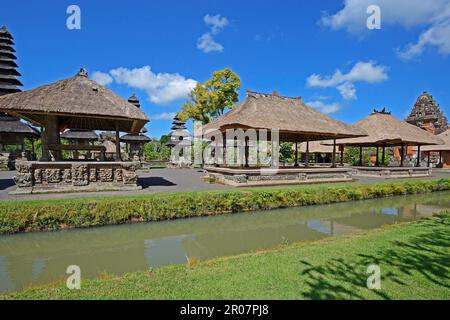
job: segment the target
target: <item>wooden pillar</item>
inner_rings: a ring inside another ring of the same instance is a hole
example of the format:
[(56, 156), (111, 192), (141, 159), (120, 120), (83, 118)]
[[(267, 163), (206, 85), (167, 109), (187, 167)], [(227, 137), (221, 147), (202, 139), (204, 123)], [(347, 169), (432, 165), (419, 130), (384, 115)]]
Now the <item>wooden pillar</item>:
[(249, 136), (245, 137), (245, 167), (249, 167), (249, 137), (247, 137)]
[(341, 145), (340, 149), (341, 148), (340, 152), (341, 152), (340, 158), (340, 162), (341, 166), (344, 166), (344, 151), (345, 147), (344, 145)]
[(376, 162), (375, 166), (378, 167), (379, 165), (379, 146), (377, 146), (376, 149)]
[(421, 147), (422, 146), (418, 145), (417, 154), (417, 167), (420, 167), (421, 159)]
[[(51, 157), (49, 149), (49, 145), (60, 145), (59, 121), (57, 116), (52, 115), (48, 115), (43, 117), (42, 130), (42, 142), (43, 150), (42, 161), (50, 161)], [(61, 161), (61, 151), (55, 150), (57, 151), (53, 151), (55, 161)]]
[(385, 164), (386, 148), (387, 147), (383, 145), (382, 150), (382, 166), (386, 165)]
[(330, 167), (335, 168), (336, 166), (336, 139), (334, 139), (333, 142), (333, 146), (332, 161), (332, 166)]
[(34, 138), (29, 139), (31, 140), (32, 148), (31, 159), (34, 160), (35, 160), (36, 156), (35, 158), (35, 143)]
[(298, 141), (295, 141), (295, 165), (293, 166), (298, 167)]
[(309, 138), (307, 138), (306, 141), (306, 146), (305, 161), (305, 167), (309, 167)]
[(427, 165), (429, 169), (431, 165), (431, 153), (429, 150), (427, 153)]
[(119, 124), (117, 121), (116, 123), (115, 137), (116, 151), (116, 161), (122, 161), (121, 156), (120, 143), (120, 139)]
[(443, 160), (442, 153), (443, 155), (442, 151), (439, 151), (439, 166), (443, 167)]
[(405, 149), (403, 144), (400, 149), (401, 156), (400, 167), (403, 167), (404, 165)]
[(361, 145), (359, 148), (359, 165), (362, 166), (363, 164), (363, 149)]
[(226, 136), (226, 132), (224, 132), (222, 133), (223, 139), (223, 164), (225, 167), (227, 163), (227, 159), (226, 144), (227, 143)]

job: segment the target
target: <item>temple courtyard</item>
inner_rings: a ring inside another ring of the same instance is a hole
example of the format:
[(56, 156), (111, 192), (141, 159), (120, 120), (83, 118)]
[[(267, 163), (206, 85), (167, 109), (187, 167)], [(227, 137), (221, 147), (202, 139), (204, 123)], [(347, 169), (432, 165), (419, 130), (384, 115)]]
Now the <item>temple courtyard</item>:
[[(204, 171), (201, 169), (153, 169), (138, 171), (138, 185), (142, 186), (142, 190), (126, 191), (85, 192), (71, 193), (55, 193), (41, 194), (19, 195), (12, 195), (7, 193), (17, 189), (12, 177), (17, 173), (14, 171), (0, 171), (0, 201), (34, 200), (43, 199), (61, 199), (87, 197), (93, 197), (117, 195), (139, 195), (172, 192), (180, 192), (203, 191), (234, 189), (239, 189), (238, 187), (234, 187), (227, 185), (207, 183), (204, 179)], [(393, 182), (393, 179), (388, 179), (369, 177), (356, 177), (353, 182), (327, 183), (320, 185), (334, 185), (339, 184), (344, 185), (364, 183), (372, 183)], [(395, 179), (395, 181), (423, 180), (439, 178), (450, 178), (450, 170), (446, 169), (434, 169), (432, 175), (427, 178), (419, 178)], [(307, 187), (312, 185), (290, 185), (293, 186), (302, 186)], [(265, 185), (258, 188), (268, 188)], [(269, 186), (269, 188), (276, 188), (277, 186)]]

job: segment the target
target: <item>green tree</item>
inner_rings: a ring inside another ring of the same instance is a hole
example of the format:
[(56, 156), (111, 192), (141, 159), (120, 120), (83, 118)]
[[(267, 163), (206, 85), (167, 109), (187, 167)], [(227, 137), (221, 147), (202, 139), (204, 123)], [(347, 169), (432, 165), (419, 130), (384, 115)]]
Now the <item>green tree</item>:
[(282, 144), (281, 142), (279, 153), (281, 162), (282, 161), (286, 161), (288, 162), (293, 160), (294, 158), (294, 154), (293, 145), (292, 143), (284, 142)]
[(217, 117), (223, 114), (227, 108), (233, 108), (238, 101), (238, 91), (241, 86), (241, 81), (238, 75), (229, 68), (225, 68), (225, 69), (213, 72), (212, 78), (202, 83), (199, 82), (190, 95), (190, 100), (182, 106), (182, 110), (180, 115), (183, 120), (190, 119), (200, 121), (204, 124), (207, 124)]

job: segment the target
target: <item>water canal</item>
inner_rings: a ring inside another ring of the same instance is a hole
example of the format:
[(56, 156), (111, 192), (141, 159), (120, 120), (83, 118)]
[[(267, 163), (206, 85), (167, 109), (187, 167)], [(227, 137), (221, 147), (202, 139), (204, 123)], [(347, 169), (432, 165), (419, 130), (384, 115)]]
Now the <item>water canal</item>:
[(450, 209), (450, 191), (431, 194), (399, 197), (317, 206), (284, 209), (160, 222), (52, 232), (21, 234), (9, 236), (0, 236), (0, 292), (17, 291), (32, 285), (42, 284), (67, 278), (66, 269), (69, 265), (77, 265), (81, 267), (82, 278), (95, 277), (105, 272), (118, 274), (175, 264), (185, 264), (188, 258), (206, 259), (243, 253), (275, 247), (283, 243), (316, 240), (332, 236), (336, 237), (364, 230), (374, 229), (386, 225), (410, 221), (425, 217), (429, 217), (443, 209)]

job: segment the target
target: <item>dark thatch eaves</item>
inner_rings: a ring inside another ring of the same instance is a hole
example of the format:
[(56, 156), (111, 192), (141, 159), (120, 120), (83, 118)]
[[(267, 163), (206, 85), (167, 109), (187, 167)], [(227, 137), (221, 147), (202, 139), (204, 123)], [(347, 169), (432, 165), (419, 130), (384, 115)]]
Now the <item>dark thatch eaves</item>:
[(355, 123), (355, 125), (361, 128), (367, 132), (369, 136), (351, 139), (346, 139), (338, 141), (338, 144), (350, 146), (389, 146), (412, 145), (437, 145), (442, 144), (442, 141), (434, 135), (420, 128), (403, 121), (402, 121), (387, 113), (375, 112), (369, 116)]
[(67, 139), (70, 140), (93, 141), (97, 141), (99, 140), (99, 136), (93, 131), (87, 130), (69, 130), (61, 134), (61, 138)]
[[(325, 141), (311, 141), (309, 144), (309, 153), (318, 153), (322, 154), (333, 153), (333, 141), (329, 140)], [(302, 143), (299, 147), (299, 151), (302, 153), (306, 153), (307, 145), (306, 143)], [(332, 144), (330, 145), (327, 144)]]
[(152, 139), (141, 133), (142, 134), (127, 134), (123, 135), (120, 139), (121, 142), (130, 143), (135, 143), (144, 144), (152, 141)]
[(36, 138), (40, 137), (40, 133), (37, 129), (30, 126), (20, 121), (20, 119), (18, 118), (3, 114), (0, 113), (0, 134), (20, 134), (32, 138)]
[(434, 151), (438, 152), (441, 151), (450, 151), (450, 129), (446, 129), (448, 130), (436, 136), (441, 140), (442, 140), (443, 144), (429, 146), (425, 146), (421, 148), (421, 151), (425, 151), (425, 152), (429, 151), (433, 152)]
[(295, 141), (335, 139), (354, 137), (359, 137), (367, 135), (366, 131), (334, 119), (304, 104), (300, 98), (292, 98), (269, 94), (265, 94), (248, 91), (247, 96), (244, 102), (238, 106), (204, 127), (205, 137), (214, 130), (219, 130), (223, 132), (229, 129), (266, 129), (270, 131), (272, 129), (278, 129), (280, 134), (280, 140), (285, 141)]
[(61, 131), (65, 129), (100, 130), (116, 130), (116, 124), (119, 131), (130, 132), (139, 132), (148, 121), (147, 117), (140, 109), (101, 85), (89, 79), (86, 71), (82, 69), (73, 77), (26, 91), (7, 95), (0, 97), (0, 110), (22, 118), (34, 124), (40, 125), (46, 116), (51, 115), (57, 116), (59, 120), (58, 124)]

